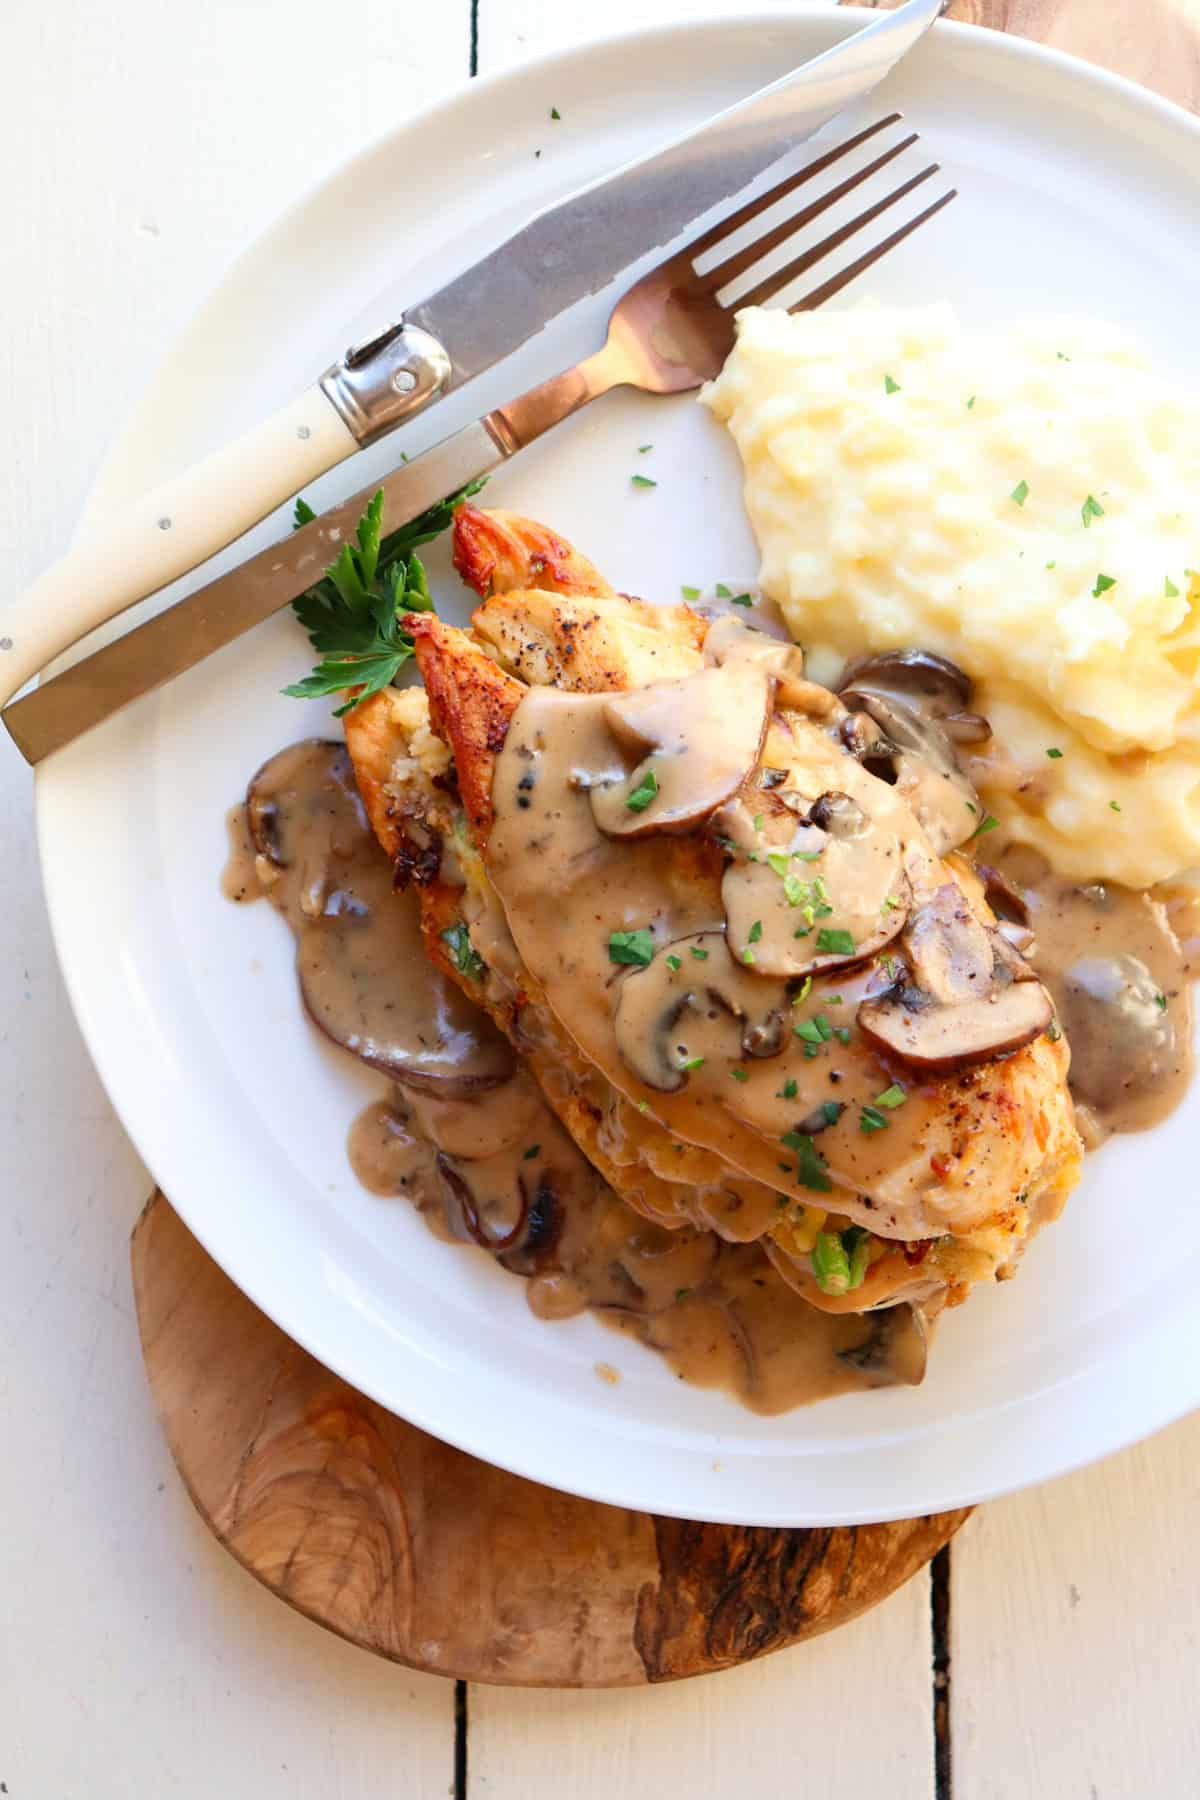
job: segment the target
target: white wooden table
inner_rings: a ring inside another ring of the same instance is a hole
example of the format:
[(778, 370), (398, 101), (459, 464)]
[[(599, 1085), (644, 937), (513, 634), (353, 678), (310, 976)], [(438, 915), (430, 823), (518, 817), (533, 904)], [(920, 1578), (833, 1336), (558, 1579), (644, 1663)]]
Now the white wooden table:
[[(1200, 1416), (1105, 1465), (977, 1514), (951, 1547), (947, 1670), (934, 1673), (930, 1579), (921, 1577), (855, 1627), (734, 1673), (636, 1694), (465, 1690), (380, 1663), (328, 1636), (269, 1598), (208, 1539), (175, 1478), (145, 1391), (129, 1289), (127, 1237), (149, 1185), (89, 1066), (57, 974), (38, 886), (27, 771), (5, 738), (0, 750), (4, 901), (0, 964), (0, 1253), (7, 1294), (0, 1315), (0, 1794), (23, 1800), (157, 1800), (157, 1796), (423, 1800), (466, 1791), (476, 1800), (769, 1796), (1075, 1800), (1173, 1799), (1200, 1794)], [(231, 259), (300, 189), (411, 109), (480, 71), (649, 16), (634, 0), (437, 0), (207, 0), (201, 9), (166, 8), (160, 0), (42, 0), (7, 7), (0, 73), (0, 165), (6, 172), (0, 239), (0, 383), (5, 419), (0, 535), (6, 589), (28, 580), (65, 541), (105, 445), (134, 397), (139, 379)], [(934, 1699), (948, 1692), (950, 1775), (935, 1772)], [(653, 16), (697, 11), (691, 0), (654, 0)]]

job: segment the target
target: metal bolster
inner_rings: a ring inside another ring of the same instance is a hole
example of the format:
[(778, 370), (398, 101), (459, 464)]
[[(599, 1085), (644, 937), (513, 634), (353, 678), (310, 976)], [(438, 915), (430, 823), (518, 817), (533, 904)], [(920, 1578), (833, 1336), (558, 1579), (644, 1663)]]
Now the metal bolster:
[(340, 361), (331, 366), (320, 379), (321, 388), (360, 445), (370, 444), (427, 406), (447, 388), (452, 374), (452, 361), (441, 343), (422, 328), (400, 322), (388, 327), (373, 338), (351, 347)]

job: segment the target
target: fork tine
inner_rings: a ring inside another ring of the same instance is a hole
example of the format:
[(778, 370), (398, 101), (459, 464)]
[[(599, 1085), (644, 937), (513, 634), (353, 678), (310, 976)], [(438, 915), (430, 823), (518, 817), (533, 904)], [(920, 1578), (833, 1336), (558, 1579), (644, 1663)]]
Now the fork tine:
[(791, 282), (816, 264), (870, 222), (936, 173), (939, 165), (933, 164), (918, 173), (779, 270), (766, 277), (746, 293), (738, 297), (735, 303), (738, 309), (763, 304)]
[(704, 274), (700, 279), (712, 294), (743, 274), (762, 258), (839, 201), (918, 141), (916, 132), (910, 135), (858, 171), (849, 176), (807, 207), (781, 222), (764, 236)]
[(838, 293), (860, 274), (884, 256), (957, 197), (957, 189), (951, 189), (923, 211), (804, 298), (789, 308), (789, 312), (813, 310)]
[(898, 111), (864, 129), (756, 199), (747, 203), (732, 215), (722, 220), (685, 249), (683, 254), (691, 261), (701, 255), (800, 186), (883, 129), (898, 122), (902, 116)]

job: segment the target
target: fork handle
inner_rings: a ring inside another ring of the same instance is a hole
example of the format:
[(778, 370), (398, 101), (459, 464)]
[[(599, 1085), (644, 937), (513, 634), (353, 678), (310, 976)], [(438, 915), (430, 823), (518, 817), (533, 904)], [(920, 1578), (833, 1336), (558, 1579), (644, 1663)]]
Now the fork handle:
[(71, 644), (139, 600), (192, 569), (261, 520), (278, 505), (357, 450), (359, 444), (320, 388), (315, 386), (279, 412), (190, 469), (107, 515), (28, 588), (0, 609), (0, 705)]

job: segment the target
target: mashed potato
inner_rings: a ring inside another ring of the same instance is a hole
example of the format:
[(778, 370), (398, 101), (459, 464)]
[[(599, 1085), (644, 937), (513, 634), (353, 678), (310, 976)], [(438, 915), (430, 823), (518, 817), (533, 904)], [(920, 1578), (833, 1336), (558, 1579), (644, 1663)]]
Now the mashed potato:
[(1116, 329), (1078, 320), (1045, 321), (986, 336), (963, 331), (949, 306), (862, 308), (797, 315), (751, 308), (739, 315), (737, 348), (703, 397), (735, 437), (744, 462), (746, 504), (762, 553), (761, 584), (780, 603), (818, 679), (861, 651), (917, 644), (953, 658), (977, 680), (977, 708), (991, 717), (996, 739), (971, 770), (991, 808), (1014, 836), (1041, 849), (1062, 873), (1145, 886), (1200, 863), (1200, 558), (1200, 401), (1149, 372), (1145, 357)]

